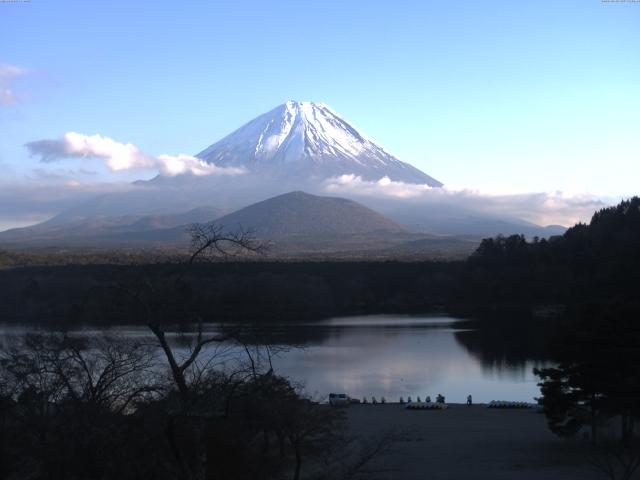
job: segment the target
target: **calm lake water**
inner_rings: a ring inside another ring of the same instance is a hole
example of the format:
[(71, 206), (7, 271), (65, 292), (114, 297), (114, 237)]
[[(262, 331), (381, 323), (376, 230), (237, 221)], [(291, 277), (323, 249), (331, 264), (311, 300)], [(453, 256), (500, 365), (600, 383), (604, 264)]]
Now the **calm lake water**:
[[(498, 332), (498, 341), (487, 342), (481, 332), (467, 327), (463, 328), (457, 319), (450, 317), (365, 316), (331, 319), (319, 322), (268, 326), (274, 342), (283, 345), (297, 345), (278, 353), (272, 360), (275, 371), (304, 386), (306, 393), (317, 398), (326, 397), (329, 392), (344, 392), (353, 397), (385, 397), (387, 401), (398, 401), (399, 397), (435, 396), (441, 392), (449, 403), (462, 403), (470, 393), (476, 402), (486, 402), (493, 399), (531, 401), (540, 394), (532, 368), (546, 364), (521, 357), (514, 359), (509, 353), (508, 343), (514, 341), (501, 338)], [(107, 331), (131, 338), (153, 339), (145, 327), (118, 327)], [(215, 355), (222, 362), (241, 351), (238, 346), (227, 345), (208, 350), (207, 356)], [(14, 327), (0, 328), (0, 335), (6, 340), (21, 330)], [(75, 330), (74, 335), (91, 336), (102, 332), (94, 329)], [(208, 330), (216, 330), (216, 325), (208, 325)], [(179, 338), (173, 340), (180, 346)]]
[(305, 328), (317, 330), (315, 340), (311, 340), (306, 349), (290, 351), (274, 361), (275, 369), (292, 378), (304, 381), (307, 392), (322, 395), (330, 392), (343, 392), (356, 397), (385, 396), (388, 401), (397, 401), (400, 396), (424, 397), (429, 394), (433, 400), (438, 393), (444, 394), (448, 402), (463, 402), (470, 393), (476, 402), (485, 402), (495, 399), (531, 401), (540, 394), (533, 368), (543, 364), (530, 361), (495, 360), (500, 355), (490, 351), (487, 360), (480, 354), (475, 354), (466, 346), (475, 347), (473, 331), (456, 327), (457, 320), (450, 317), (414, 317), (370, 316), (327, 320)]

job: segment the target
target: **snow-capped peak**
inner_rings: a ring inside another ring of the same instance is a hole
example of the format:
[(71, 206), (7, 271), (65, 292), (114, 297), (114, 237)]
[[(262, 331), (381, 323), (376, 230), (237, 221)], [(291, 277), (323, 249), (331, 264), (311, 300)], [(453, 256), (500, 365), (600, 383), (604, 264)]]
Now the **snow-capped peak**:
[(260, 116), (198, 154), (197, 157), (221, 167), (241, 167), (253, 172), (274, 177), (293, 179), (328, 178), (348, 174), (356, 175), (368, 180), (377, 180), (386, 176), (393, 180), (411, 183), (427, 184), (434, 187), (443, 185), (414, 167), (397, 159), (358, 131), (324, 103), (288, 101)]

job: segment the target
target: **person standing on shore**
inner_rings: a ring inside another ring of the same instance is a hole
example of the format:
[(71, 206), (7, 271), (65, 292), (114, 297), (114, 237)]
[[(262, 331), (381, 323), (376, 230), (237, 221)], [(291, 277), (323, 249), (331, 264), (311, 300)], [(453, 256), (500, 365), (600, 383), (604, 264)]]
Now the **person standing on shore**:
[(467, 405), (470, 406), (472, 405), (472, 397), (470, 393), (467, 397)]

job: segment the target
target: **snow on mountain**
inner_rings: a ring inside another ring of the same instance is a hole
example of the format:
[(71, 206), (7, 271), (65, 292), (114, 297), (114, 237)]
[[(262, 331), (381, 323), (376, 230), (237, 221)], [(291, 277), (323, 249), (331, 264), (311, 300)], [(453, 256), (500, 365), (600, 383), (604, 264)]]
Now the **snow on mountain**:
[(276, 179), (286, 179), (323, 180), (327, 178), (350, 174), (359, 176), (366, 180), (376, 181), (386, 176), (392, 180), (438, 187), (443, 186), (440, 182), (407, 163), (401, 161), (366, 137), (327, 106), (320, 103), (289, 101), (258, 117), (198, 154), (197, 157), (221, 167), (240, 167), (261, 175)]

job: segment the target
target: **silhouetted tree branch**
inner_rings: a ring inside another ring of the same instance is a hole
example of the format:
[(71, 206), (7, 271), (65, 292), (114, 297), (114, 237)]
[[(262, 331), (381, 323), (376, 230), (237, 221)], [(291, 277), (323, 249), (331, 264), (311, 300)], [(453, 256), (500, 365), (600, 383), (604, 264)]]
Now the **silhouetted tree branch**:
[(264, 254), (268, 248), (268, 244), (257, 240), (252, 230), (241, 228), (232, 232), (227, 231), (224, 226), (216, 224), (215, 222), (200, 224), (193, 224), (188, 230), (191, 237), (191, 253), (188, 264), (192, 264), (198, 260), (210, 260), (213, 258), (221, 258), (236, 257), (240, 255), (255, 254)]

